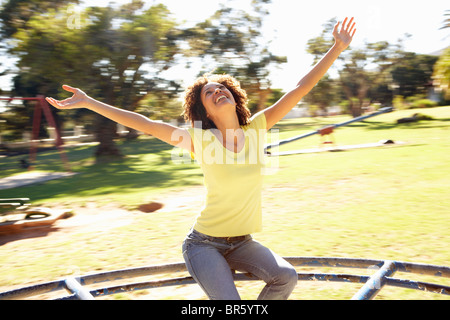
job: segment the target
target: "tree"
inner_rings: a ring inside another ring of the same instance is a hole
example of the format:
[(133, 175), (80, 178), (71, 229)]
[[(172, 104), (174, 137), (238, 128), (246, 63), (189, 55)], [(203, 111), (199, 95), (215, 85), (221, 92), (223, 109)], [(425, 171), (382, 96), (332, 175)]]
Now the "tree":
[(372, 74), (365, 69), (368, 64), (368, 56), (365, 50), (358, 49), (360, 50), (352, 50), (346, 60), (343, 67), (339, 72), (341, 86), (349, 102), (350, 113), (351, 113), (353, 117), (357, 117), (361, 115), (364, 102), (367, 97), (373, 78)]
[[(147, 95), (161, 90), (167, 92), (178, 91), (179, 87), (158, 77), (159, 72), (169, 67), (178, 51), (176, 25), (169, 16), (170, 13), (164, 5), (156, 5), (142, 11), (143, 1), (133, 1), (118, 8), (106, 7), (91, 7), (80, 13), (83, 18), (80, 24), (73, 28), (68, 25), (68, 7), (49, 8), (32, 16), (11, 35), (14, 44), (10, 49), (10, 53), (19, 57), (18, 66), (19, 72), (14, 85), (16, 94), (24, 89), (62, 98), (67, 95), (58, 90), (63, 82), (82, 88), (91, 95), (109, 104), (134, 110)], [(97, 139), (100, 143), (96, 152), (97, 160), (104, 160), (122, 156), (114, 142), (116, 127), (115, 123), (101, 116), (96, 116), (94, 128)]]
[[(339, 87), (344, 93), (348, 101), (350, 112), (355, 117), (361, 115), (363, 100), (367, 97), (367, 93), (370, 87), (371, 76), (365, 69), (368, 63), (368, 58), (366, 50), (354, 50), (349, 48), (340, 55), (337, 65), (340, 65), (340, 69), (338, 69), (339, 78), (338, 79)], [(327, 52), (334, 42), (332, 35), (332, 31), (337, 21), (335, 18), (329, 20), (324, 24), (324, 28), (320, 35), (307, 41), (307, 52), (313, 55), (314, 59), (313, 64), (317, 63), (320, 58)], [(309, 103), (317, 104), (324, 110), (333, 100), (332, 92), (330, 91), (331, 83), (329, 76), (325, 76), (313, 90), (313, 95), (307, 99)], [(326, 95), (328, 99), (323, 99), (322, 96)]]
[(319, 108), (325, 115), (327, 112), (327, 108), (333, 104), (339, 102), (338, 99), (339, 95), (337, 91), (340, 87), (339, 83), (334, 79), (332, 79), (327, 73), (308, 94), (302, 99), (307, 103), (311, 105), (317, 105)]
[[(21, 32), (25, 33), (34, 26), (29, 23), (35, 16), (44, 14), (49, 10), (55, 10), (59, 8), (67, 6), (68, 1), (56, 1), (48, 0), (44, 1), (28, 0), (11, 0), (4, 3), (0, 10), (0, 19), (1, 25), (0, 34), (2, 50), (2, 55), (17, 56), (15, 49), (19, 40), (13, 36)], [(21, 137), (24, 130), (31, 131), (34, 102), (27, 101), (22, 104), (14, 104), (13, 106), (5, 116), (7, 120), (5, 127), (9, 130), (12, 138), (17, 138)], [(12, 96), (36, 96), (39, 92), (38, 87), (42, 78), (36, 77), (33, 79), (28, 75), (34, 71), (29, 67), (25, 67), (17, 73), (17, 71), (8, 66), (3, 72), (4, 74), (18, 74), (14, 79), (14, 88), (9, 94)], [(45, 135), (45, 130), (41, 127), (41, 133)], [(32, 54), (37, 55), (39, 51)], [(78, 3), (77, 0), (72, 3)]]
[(63, 7), (65, 7), (69, 4), (75, 5), (79, 3), (79, 0), (10, 0), (3, 4), (0, 13), (0, 19), (2, 26), (0, 33), (2, 38), (7, 39), (11, 38), (18, 30), (22, 30), (28, 28), (28, 21), (37, 15), (46, 13), (50, 9), (54, 10)]
[[(441, 90), (442, 90), (443, 94), (445, 100), (450, 100), (450, 47), (448, 47), (440, 56), (434, 67), (433, 73), (433, 77), (435, 81), (436, 86)], [(441, 28), (439, 29), (445, 29), (450, 28), (450, 10), (446, 10), (444, 14), (445, 19)]]
[(443, 22), (443, 26), (439, 29), (443, 29), (450, 28), (450, 10), (446, 10), (446, 13), (443, 15), (446, 17), (444, 21)]
[(450, 100), (450, 46), (442, 54), (439, 58), (434, 66), (433, 77), (436, 83), (437, 87), (441, 89), (443, 93), (446, 100)]
[[(142, 8), (143, 2), (135, 1), (130, 4), (123, 6), (118, 10), (107, 8), (102, 12), (98, 12), (96, 7), (91, 9), (90, 16), (97, 16), (97, 21), (86, 28), (86, 37), (87, 44), (100, 51), (97, 59), (93, 63), (93, 69), (97, 74), (96, 81), (100, 80), (97, 84), (91, 83), (92, 87), (99, 89), (98, 96), (109, 104), (123, 107), (133, 111), (145, 97), (158, 91), (173, 91), (178, 92), (179, 87), (170, 82), (158, 77), (159, 73), (170, 66), (177, 51), (175, 23), (169, 18), (169, 12), (164, 5), (156, 5), (141, 13), (138, 11)], [(119, 155), (113, 143), (115, 135), (115, 123), (101, 116), (97, 116), (96, 124), (97, 130), (97, 138), (101, 143), (96, 153), (97, 158)], [(120, 18), (121, 22), (120, 27), (112, 27)]]
[(269, 66), (287, 62), (286, 57), (273, 55), (268, 49), (267, 42), (261, 33), (261, 28), (264, 18), (268, 13), (264, 6), (271, 2), (268, 0), (253, 0), (252, 4), (253, 12), (247, 12), (229, 7), (222, 6), (213, 16), (191, 28), (184, 31), (184, 35), (190, 48), (190, 57), (196, 57), (201, 56), (207, 73), (211, 71), (228, 73), (240, 80), (250, 99), (249, 107), (253, 111), (264, 109), (267, 105), (267, 101), (271, 93), (271, 83), (269, 79)]
[(431, 84), (431, 79), (433, 72), (433, 67), (437, 60), (437, 57), (426, 55), (418, 54), (411, 52), (404, 52), (402, 59), (391, 69), (392, 80), (395, 87), (395, 95), (400, 95), (404, 97), (408, 97), (421, 94), (426, 96), (427, 90), (427, 86)]
[[(411, 96), (424, 93), (431, 80), (432, 67), (435, 61), (434, 57), (407, 52), (403, 51), (403, 41), (410, 36), (406, 34), (403, 38), (399, 39), (397, 43), (391, 44), (386, 41), (367, 43), (361, 48), (350, 48), (342, 53), (335, 68), (338, 68), (338, 80), (339, 86), (333, 85), (343, 91), (348, 102), (350, 113), (355, 117), (361, 115), (365, 103), (377, 102), (386, 105), (391, 104), (394, 95)], [(321, 58), (333, 43), (331, 31), (336, 22), (334, 18), (324, 24), (324, 29), (319, 36), (308, 41), (307, 52), (313, 55), (315, 64)], [(327, 101), (333, 101), (331, 96), (326, 99), (322, 99), (322, 95), (330, 95), (330, 79), (326, 77), (314, 89), (314, 94), (310, 97), (308, 102), (320, 105), (325, 108)]]

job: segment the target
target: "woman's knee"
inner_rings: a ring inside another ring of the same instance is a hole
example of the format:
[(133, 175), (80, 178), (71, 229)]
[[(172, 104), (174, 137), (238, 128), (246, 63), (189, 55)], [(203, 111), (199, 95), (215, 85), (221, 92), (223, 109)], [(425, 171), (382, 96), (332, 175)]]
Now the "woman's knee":
[(288, 264), (288, 265), (283, 266), (279, 275), (279, 281), (284, 283), (287, 285), (291, 286), (292, 288), (296, 286), (298, 281), (298, 275), (296, 270), (292, 265)]

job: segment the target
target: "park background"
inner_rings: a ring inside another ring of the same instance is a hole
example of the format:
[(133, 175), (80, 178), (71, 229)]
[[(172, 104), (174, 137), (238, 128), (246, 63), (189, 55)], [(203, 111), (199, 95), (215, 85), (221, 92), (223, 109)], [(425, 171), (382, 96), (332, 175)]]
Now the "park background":
[[(449, 155), (448, 123), (450, 119), (449, 88), (448, 10), (442, 0), (426, 4), (417, 1), (377, 2), (369, 6), (354, 1), (328, 2), (324, 5), (262, 0), (258, 1), (172, 1), (162, 2), (118, 1), (116, 5), (96, 2), (97, 7), (74, 1), (2, 1), (1, 20), (1, 97), (68, 96), (60, 89), (63, 83), (77, 86), (102, 101), (144, 114), (154, 119), (183, 125), (180, 98), (185, 87), (197, 76), (210, 71), (230, 73), (239, 79), (249, 95), (252, 113), (265, 108), (282, 96), (332, 45), (331, 29), (337, 19), (354, 15), (358, 25), (357, 36), (351, 46), (325, 77), (291, 114), (276, 127), (281, 139), (347, 120), (385, 106), (394, 106), (396, 111), (337, 130), (333, 135), (338, 144), (357, 144), (389, 139), (405, 143), (397, 147), (289, 156), (277, 159), (278, 170), (266, 177), (264, 220), (265, 230), (256, 238), (284, 256), (333, 256), (390, 259), (447, 265), (449, 260), (448, 215)], [(66, 139), (65, 148), (74, 176), (38, 184), (0, 191), (0, 197), (30, 197), (33, 204), (73, 210), (74, 217), (62, 222), (52, 232), (2, 239), (0, 289), (61, 278), (68, 274), (181, 261), (181, 241), (201, 208), (203, 191), (201, 173), (196, 163), (183, 164), (173, 163), (173, 149), (152, 138), (114, 124), (85, 110), (60, 111), (52, 109), (58, 132)], [(27, 157), (35, 102), (11, 101), (0, 105), (0, 122), (2, 150), (0, 179), (24, 173), (18, 162)], [(39, 131), (41, 148), (33, 165), (35, 170), (45, 172), (65, 171), (65, 167), (52, 143), (52, 132), (43, 118)], [(293, 299), (345, 299), (353, 294), (348, 285), (313, 285), (300, 283)], [(140, 296), (149, 298), (180, 297), (204, 298), (200, 292), (190, 296), (192, 288), (161, 293), (146, 292)], [(443, 298), (399, 289), (388, 289), (379, 298)], [(293, 144), (283, 150), (317, 147), (321, 141), (316, 137)], [(163, 209), (145, 214), (137, 209), (139, 205), (153, 201), (164, 203)], [(254, 298), (260, 284), (244, 284), (243, 297)], [(417, 122), (398, 124), (397, 119), (419, 115)], [(76, 216), (86, 218), (84, 225)], [(131, 298), (127, 294), (114, 298)]]

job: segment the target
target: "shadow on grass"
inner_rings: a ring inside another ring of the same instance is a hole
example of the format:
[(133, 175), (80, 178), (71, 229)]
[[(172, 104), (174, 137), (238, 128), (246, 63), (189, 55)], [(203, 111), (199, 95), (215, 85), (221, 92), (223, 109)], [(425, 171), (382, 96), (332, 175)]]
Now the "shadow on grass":
[(39, 238), (48, 236), (49, 233), (54, 232), (60, 230), (59, 228), (51, 226), (47, 226), (49, 227), (43, 227), (35, 229), (28, 230), (22, 231), (17, 233), (5, 234), (0, 235), (0, 246), (1, 246), (7, 243), (19, 240), (28, 239)]
[(415, 122), (404, 123), (400, 123), (400, 124), (395, 121), (391, 122), (369, 121), (365, 121), (361, 123), (350, 124), (349, 127), (364, 127), (370, 130), (379, 130), (402, 129), (424, 129), (445, 128), (449, 127), (449, 124), (450, 118), (440, 118), (438, 119), (426, 120), (422, 120)]
[[(123, 194), (148, 188), (153, 189), (161, 188), (180, 187), (188, 185), (199, 185), (202, 181), (202, 173), (196, 163), (182, 164), (175, 164), (171, 158), (172, 147), (155, 139), (142, 140), (117, 143), (120, 149), (125, 156), (122, 160), (100, 164), (96, 164), (93, 155), (96, 146), (73, 147), (67, 149), (67, 154), (73, 170), (79, 174), (69, 177), (30, 185), (18, 188), (4, 190), (0, 191), (0, 198), (21, 197), (27, 197), (34, 201), (38, 201), (53, 198), (71, 196), (77, 196), (84, 197), (113, 194)], [(64, 171), (58, 152), (46, 152), (38, 156), (37, 170)], [(14, 162), (13, 158), (8, 160)]]
[(273, 128), (273, 129), (277, 129), (281, 131), (281, 132), (288, 131), (295, 131), (299, 130), (306, 131), (315, 131), (325, 126), (333, 123), (331, 118), (305, 118), (305, 120), (300, 123), (286, 122), (280, 122), (276, 124)]

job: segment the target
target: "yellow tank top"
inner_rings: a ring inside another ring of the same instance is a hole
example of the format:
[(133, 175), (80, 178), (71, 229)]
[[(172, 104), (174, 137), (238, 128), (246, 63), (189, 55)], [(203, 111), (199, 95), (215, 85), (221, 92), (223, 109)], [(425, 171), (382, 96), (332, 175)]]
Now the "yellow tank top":
[(251, 124), (242, 127), (245, 137), (245, 146), (237, 153), (226, 149), (216, 135), (221, 133), (216, 130), (215, 135), (212, 129), (205, 130), (198, 128), (192, 128), (188, 129), (193, 142), (195, 153), (195, 158), (203, 171), (205, 188), (207, 192), (205, 204), (200, 214), (197, 218), (194, 227), (197, 231), (211, 236), (222, 237), (238, 236), (261, 231), (262, 225), (261, 193), (262, 189), (264, 164), (264, 142), (266, 131), (266, 119), (263, 112), (251, 119)]

